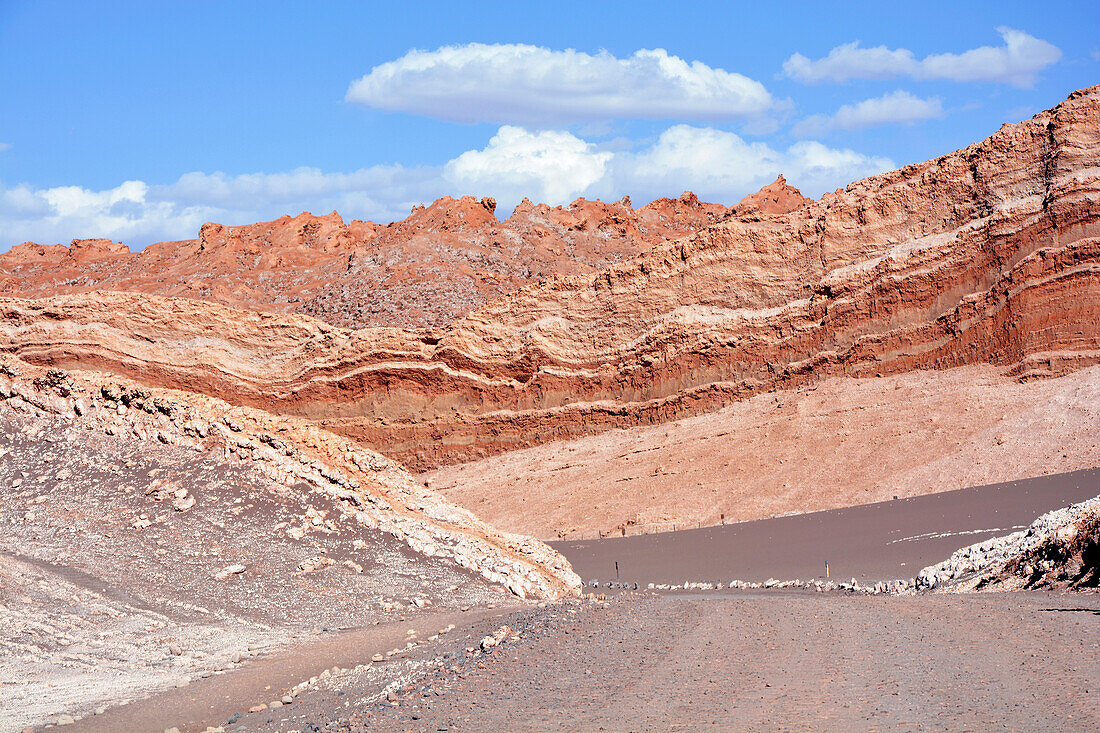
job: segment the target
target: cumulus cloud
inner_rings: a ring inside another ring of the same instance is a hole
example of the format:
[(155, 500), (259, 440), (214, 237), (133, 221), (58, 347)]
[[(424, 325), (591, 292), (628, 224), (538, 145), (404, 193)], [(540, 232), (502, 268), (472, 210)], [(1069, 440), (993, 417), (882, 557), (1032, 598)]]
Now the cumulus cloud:
[(858, 41), (834, 47), (826, 57), (812, 60), (799, 53), (792, 55), (783, 65), (784, 75), (804, 83), (843, 82), (852, 79), (885, 79), (906, 76), (921, 80), (948, 80), (960, 82), (991, 82), (1008, 84), (1022, 88), (1033, 87), (1039, 71), (1057, 62), (1061, 56), (1061, 50), (1049, 42), (1002, 25), (996, 29), (1005, 43), (1001, 47), (984, 46), (959, 53), (931, 54), (920, 60), (908, 49), (889, 49), (884, 46), (862, 48)]
[(781, 151), (761, 142), (748, 142), (732, 132), (684, 125), (677, 125), (663, 132), (653, 145), (635, 153), (616, 156), (609, 177), (602, 183), (607, 196), (628, 193), (639, 200), (674, 194), (679, 189), (691, 189), (703, 199), (730, 204), (773, 180), (780, 172), (806, 195), (815, 196), (844, 185), (855, 179), (892, 169), (895, 164), (888, 158), (867, 156), (851, 150), (830, 148), (816, 141), (801, 141)]
[(503, 126), (484, 149), (464, 152), (444, 166), (444, 177), (468, 193), (496, 189), (520, 192), (536, 200), (559, 202), (589, 188), (604, 176), (607, 164), (614, 155), (610, 152), (598, 152), (593, 145), (567, 132), (553, 131), (531, 132), (519, 127)]
[(66, 242), (74, 238), (107, 237), (138, 247), (157, 241), (194, 237), (204, 221), (245, 224), (309, 210), (320, 214), (337, 209), (345, 218), (368, 218), (383, 222), (403, 218), (413, 206), (449, 194), (491, 195), (499, 201), (502, 215), (525, 196), (552, 204), (565, 204), (579, 196), (614, 200), (627, 193), (640, 202), (690, 189), (706, 200), (733, 203), (781, 174), (813, 197), (859, 178), (895, 167), (891, 160), (806, 140), (780, 150), (761, 142), (748, 142), (732, 132), (680, 124), (667, 129), (655, 141), (637, 148), (617, 143), (604, 149), (568, 132), (502, 126), (483, 148), (464, 152), (441, 167), (376, 166), (348, 173), (326, 173), (311, 167), (270, 174), (189, 173), (164, 186), (132, 180), (99, 192), (72, 185), (42, 189), (26, 185), (0, 188), (0, 252), (21, 241)]
[(921, 98), (900, 90), (879, 97), (840, 107), (833, 115), (812, 115), (793, 125), (792, 131), (796, 136), (803, 137), (815, 136), (834, 129), (849, 130), (890, 124), (909, 123), (943, 117), (942, 102), (937, 98)]
[(593, 55), (573, 50), (557, 51), (528, 44), (473, 44), (443, 47), (433, 51), (413, 50), (397, 60), (381, 64), (350, 85), (345, 99), (382, 110), (409, 112), (450, 121), (508, 123), (543, 126), (606, 119), (663, 119), (724, 120), (762, 115), (772, 104), (772, 98), (761, 82), (696, 61), (688, 62), (661, 49), (643, 49), (622, 60), (605, 51)]

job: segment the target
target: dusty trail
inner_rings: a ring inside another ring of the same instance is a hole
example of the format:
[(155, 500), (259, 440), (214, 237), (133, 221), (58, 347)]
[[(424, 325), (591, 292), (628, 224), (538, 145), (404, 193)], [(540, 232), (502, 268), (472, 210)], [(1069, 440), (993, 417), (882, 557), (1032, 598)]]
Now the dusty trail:
[(358, 629), (326, 634), (289, 649), (253, 660), (241, 667), (222, 674), (197, 680), (184, 687), (171, 689), (131, 704), (110, 709), (104, 714), (88, 718), (64, 729), (79, 733), (112, 733), (118, 731), (160, 733), (169, 727), (178, 727), (183, 733), (205, 730), (207, 726), (221, 726), (236, 713), (243, 713), (253, 706), (279, 700), (293, 686), (334, 666), (345, 668), (371, 663), (372, 656), (405, 645), (408, 629), (417, 629), (423, 639), (451, 623), (457, 627), (456, 635), (471, 624), (505, 614), (509, 610), (480, 608), (464, 613), (440, 613)]
[(301, 731), (755, 730), (938, 729), (1088, 730), (1100, 727), (1095, 680), (1100, 679), (1100, 596), (1093, 594), (1058, 595), (1049, 593), (879, 597), (781, 592), (666, 595), (626, 593), (605, 604), (564, 605), (507, 618), (518, 638), (406, 687), (391, 701), (337, 711), (318, 698), (304, 697), (293, 717), (243, 721), (230, 730)]
[(825, 575), (824, 563), (828, 560), (832, 579), (886, 580), (912, 577), (923, 567), (940, 561), (958, 548), (1024, 528), (1039, 514), (1100, 495), (1100, 468), (1079, 471), (853, 507), (731, 525), (640, 536), (552, 544), (566, 556), (583, 579), (615, 580), (615, 562), (619, 562), (619, 578), (625, 582), (678, 584), (689, 581), (738, 579), (759, 582), (769, 579), (817, 578)]

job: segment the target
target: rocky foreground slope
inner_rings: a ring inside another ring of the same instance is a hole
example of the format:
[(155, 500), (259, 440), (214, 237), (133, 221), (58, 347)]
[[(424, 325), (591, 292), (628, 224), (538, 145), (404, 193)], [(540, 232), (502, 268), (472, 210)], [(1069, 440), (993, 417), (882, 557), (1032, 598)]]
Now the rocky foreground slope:
[(429, 490), (390, 459), (300, 419), (234, 406), (199, 393), (165, 389), (96, 373), (47, 369), (0, 358), (0, 602), (0, 679), (0, 730), (19, 730), (24, 725), (68, 721), (172, 687), (239, 668), (251, 657), (303, 643), (321, 633), (504, 602), (576, 596), (581, 582), (562, 555), (532, 538), (498, 531)]
[[(265, 494), (285, 499), (291, 490), (316, 495), (334, 510), (301, 509), (306, 513), (285, 525), (285, 535), (299, 540), (316, 529), (326, 532), (325, 516), (392, 537), (425, 558), (440, 558), (508, 589), (514, 596), (552, 598), (574, 593), (580, 582), (561, 555), (531, 538), (498, 531), (480, 521), (471, 513), (447, 503), (388, 458), (306, 423), (246, 408), (238, 408), (198, 394), (152, 388), (125, 380), (105, 380), (95, 374), (45, 370), (7, 361), (0, 365), (0, 407), (50, 417), (72, 425), (68, 441), (79, 445), (100, 435), (119, 436), (138, 447), (179, 446), (212, 462), (239, 462), (267, 477), (264, 487), (242, 497), (246, 502)], [(193, 482), (152, 482), (144, 494), (181, 513), (195, 506)], [(86, 481), (86, 471), (65, 470), (63, 475), (43, 476), (33, 498), (50, 502), (58, 483)], [(4, 469), (26, 472), (31, 464), (9, 455)], [(205, 500), (220, 505), (232, 498), (213, 489)], [(18, 493), (23, 487), (25, 476), (12, 476), (10, 487)], [(138, 530), (150, 526), (148, 519), (140, 514), (131, 525)]]
[(957, 152), (857, 182), (786, 212), (785, 196), (768, 197), (679, 240), (668, 242), (599, 272), (551, 277), (482, 306), (449, 326), (427, 330), (343, 329), (307, 317), (245, 313), (212, 303), (105, 292), (0, 301), (0, 344), (8, 352), (39, 365), (96, 368), (150, 383), (214, 395), (231, 402), (299, 416), (362, 442), (417, 469), (432, 467), (546, 442), (699, 414), (767, 390), (805, 386), (827, 376), (871, 376), (986, 362), (1007, 368), (1019, 379), (1059, 374), (1100, 360), (1100, 86), (1073, 93), (1064, 103)]

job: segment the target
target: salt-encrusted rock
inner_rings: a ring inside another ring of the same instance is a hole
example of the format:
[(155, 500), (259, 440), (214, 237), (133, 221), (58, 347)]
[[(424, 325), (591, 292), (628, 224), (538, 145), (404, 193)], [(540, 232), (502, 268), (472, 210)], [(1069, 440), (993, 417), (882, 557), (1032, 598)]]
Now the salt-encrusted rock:
[(986, 587), (1016, 588), (1055, 585), (1070, 587), (1097, 586), (1100, 582), (1100, 565), (1097, 561), (1096, 548), (1100, 548), (1100, 496), (1092, 499), (1042, 515), (1024, 530), (959, 549), (943, 562), (922, 569), (914, 580), (917, 589), (968, 590)]

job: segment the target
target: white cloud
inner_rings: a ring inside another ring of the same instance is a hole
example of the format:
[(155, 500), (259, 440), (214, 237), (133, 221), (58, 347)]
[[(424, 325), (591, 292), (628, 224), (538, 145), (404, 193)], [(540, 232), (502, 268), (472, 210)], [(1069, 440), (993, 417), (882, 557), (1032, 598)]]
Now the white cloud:
[(629, 193), (637, 200), (647, 200), (658, 196), (673, 195), (679, 190), (692, 189), (701, 199), (733, 204), (745, 195), (772, 181), (781, 173), (806, 195), (816, 196), (866, 176), (892, 169), (895, 164), (888, 158), (864, 156), (851, 150), (830, 148), (818, 142), (801, 141), (784, 150), (777, 150), (762, 142), (747, 142), (734, 133), (708, 128), (678, 125), (663, 132), (655, 144), (636, 153), (617, 156), (613, 162), (611, 176), (603, 182), (603, 192), (609, 197)]
[(849, 130), (891, 124), (909, 123), (942, 117), (944, 112), (939, 98), (922, 99), (904, 91), (896, 91), (876, 98), (869, 99), (853, 104), (841, 106), (832, 116), (812, 115), (800, 121), (793, 126), (792, 131), (795, 135), (802, 137), (816, 136), (833, 129)]
[(211, 220), (234, 225), (273, 219), (305, 210), (320, 214), (336, 210), (350, 218), (368, 216), (384, 222), (405, 217), (413, 205), (446, 193), (447, 184), (440, 179), (438, 168), (407, 169), (400, 166), (378, 166), (349, 173), (325, 173), (313, 168), (300, 168), (286, 173), (228, 176), (222, 173), (188, 173), (170, 185), (152, 185), (132, 180), (112, 189), (94, 191), (73, 185), (40, 190), (24, 184), (10, 188), (0, 187), (0, 251), (25, 240), (46, 243), (67, 242), (74, 238), (107, 237), (140, 247), (155, 241), (194, 238), (202, 224)]
[[(604, 176), (607, 164), (614, 155), (610, 152), (598, 152), (593, 145), (567, 132), (553, 131), (531, 132), (519, 127), (503, 126), (483, 150), (468, 150), (444, 166), (443, 177), (460, 187), (462, 193), (475, 193), (492, 189), (520, 192), (538, 201), (561, 202), (589, 188)], [(513, 192), (509, 198), (516, 198)]]
[(230, 176), (220, 173), (188, 173), (167, 186), (131, 180), (111, 189), (95, 191), (76, 186), (39, 189), (26, 185), (0, 188), (0, 251), (22, 241), (67, 242), (74, 238), (108, 237), (138, 247), (157, 241), (195, 237), (202, 223), (246, 224), (307, 210), (319, 213), (337, 210), (346, 218), (368, 218), (383, 222), (403, 218), (415, 204), (426, 203), (446, 194), (491, 195), (498, 200), (502, 217), (524, 196), (551, 204), (566, 204), (580, 195), (613, 200), (628, 193), (637, 203), (691, 189), (704, 199), (730, 204), (784, 173), (791, 183), (813, 197), (856, 179), (894, 167), (890, 160), (804, 140), (782, 151), (761, 142), (748, 142), (732, 132), (678, 124), (664, 131), (654, 142), (640, 148), (624, 147), (621, 140), (602, 149), (568, 132), (502, 126), (483, 149), (466, 151), (440, 167), (377, 166), (348, 173), (327, 173), (308, 167), (283, 173)]
[(11, 148), (11, 144), (10, 143), (0, 142), (0, 152), (4, 152)]
[(1034, 85), (1038, 72), (1059, 60), (1062, 52), (1056, 46), (1018, 30), (1003, 26), (997, 28), (1005, 43), (999, 47), (984, 46), (956, 54), (952, 53), (932, 54), (920, 60), (908, 49), (889, 49), (884, 46), (861, 48), (858, 41), (834, 47), (825, 58), (812, 60), (799, 53), (792, 55), (783, 65), (784, 75), (805, 83), (841, 82), (853, 79), (884, 79), (906, 76), (921, 80), (941, 79), (962, 82), (993, 82), (1028, 88)]
[(383, 110), (409, 112), (451, 121), (553, 125), (604, 119), (670, 119), (724, 120), (761, 115), (772, 105), (772, 98), (762, 84), (743, 75), (711, 67), (699, 61), (688, 62), (661, 49), (639, 50), (628, 58), (619, 59), (605, 51), (593, 55), (573, 50), (557, 51), (529, 44), (473, 44), (443, 47), (433, 51), (412, 50), (399, 59), (376, 66), (368, 74), (350, 85), (345, 99)]
[(861, 49), (859, 40), (832, 48), (826, 57), (814, 61), (799, 53), (795, 53), (783, 63), (784, 75), (804, 83), (841, 82), (851, 79), (885, 79), (906, 75), (913, 75), (919, 65), (912, 52), (905, 49), (891, 50), (883, 46)]

